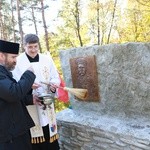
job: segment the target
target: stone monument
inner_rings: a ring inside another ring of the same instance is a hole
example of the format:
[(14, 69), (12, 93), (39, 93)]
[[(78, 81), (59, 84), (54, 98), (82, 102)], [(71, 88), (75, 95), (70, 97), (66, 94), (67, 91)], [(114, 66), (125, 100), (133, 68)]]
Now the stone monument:
[(78, 48), (74, 48), (67, 50), (61, 50), (60, 55), (61, 63), (64, 77), (67, 87), (73, 87), (73, 82), (71, 72), (70, 60), (79, 57), (87, 57), (95, 55), (98, 78), (98, 86), (100, 98), (98, 102), (80, 101), (70, 94), (70, 102), (73, 109), (65, 109), (57, 114), (57, 119), (59, 127), (59, 132), (60, 136), (59, 141), (62, 150), (150, 150), (150, 43), (126, 43), (124, 44), (112, 44), (101, 46), (96, 45), (87, 47)]

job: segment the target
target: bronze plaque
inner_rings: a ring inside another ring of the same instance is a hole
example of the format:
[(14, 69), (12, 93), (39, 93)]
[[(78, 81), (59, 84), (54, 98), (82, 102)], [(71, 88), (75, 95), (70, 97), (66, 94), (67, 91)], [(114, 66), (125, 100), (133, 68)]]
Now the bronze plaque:
[(98, 101), (100, 100), (99, 96), (98, 79), (96, 63), (96, 60), (95, 55), (93, 56), (82, 57), (72, 58), (70, 60), (71, 71), (73, 86), (75, 88), (80, 88), (87, 89), (88, 91), (88, 95), (85, 101)]

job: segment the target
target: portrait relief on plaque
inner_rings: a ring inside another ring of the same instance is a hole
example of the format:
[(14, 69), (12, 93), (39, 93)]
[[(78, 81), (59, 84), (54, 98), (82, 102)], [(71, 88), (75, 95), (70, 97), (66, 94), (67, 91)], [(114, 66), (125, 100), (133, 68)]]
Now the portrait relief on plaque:
[[(74, 88), (80, 88), (87, 89), (88, 91), (88, 95), (85, 101), (99, 101), (100, 99), (99, 94), (98, 81), (98, 77), (96, 64), (96, 60), (95, 55), (90, 56), (82, 57), (71, 58), (70, 61), (71, 72), (73, 85)], [(77, 97), (76, 99), (78, 99)]]

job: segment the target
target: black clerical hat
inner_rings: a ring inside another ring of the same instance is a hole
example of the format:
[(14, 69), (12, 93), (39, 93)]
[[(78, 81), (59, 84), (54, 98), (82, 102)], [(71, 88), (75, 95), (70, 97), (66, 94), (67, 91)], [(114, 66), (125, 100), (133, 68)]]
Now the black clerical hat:
[(19, 44), (17, 43), (10, 42), (2, 40), (0, 40), (0, 52), (8, 53), (13, 54), (18, 54), (19, 52)]

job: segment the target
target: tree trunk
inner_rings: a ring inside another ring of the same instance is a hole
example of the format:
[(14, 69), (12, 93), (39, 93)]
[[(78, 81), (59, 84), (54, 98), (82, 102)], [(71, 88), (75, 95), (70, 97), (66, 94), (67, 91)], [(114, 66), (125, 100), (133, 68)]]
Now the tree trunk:
[(115, 15), (116, 8), (117, 2), (117, 0), (115, 0), (113, 12), (112, 17), (111, 24), (108, 36), (107, 40), (107, 44), (108, 44), (110, 40), (111, 30), (112, 32), (113, 23)]
[(75, 15), (74, 13), (75, 17), (77, 26), (77, 34), (79, 38), (79, 42), (81, 47), (83, 46), (83, 44), (80, 32), (80, 15), (79, 10), (78, 6), (79, 8), (78, 3), (77, 1), (76, 5), (75, 9), (76, 7)]
[[(31, 7), (31, 11), (33, 20), (34, 27), (35, 29), (36, 35), (38, 35), (37, 24), (36, 25), (36, 20), (34, 12), (34, 7)], [(42, 52), (41, 45), (39, 41), (39, 47), (41, 54)]]
[(17, 7), (18, 20), (19, 30), (21, 43), (21, 51), (23, 52), (24, 51), (23, 48), (23, 34), (22, 23), (20, 9), (20, 0), (17, 0), (17, 5), (16, 9)]
[(4, 37), (4, 29), (3, 20), (2, 17), (3, 19), (2, 15), (3, 17), (2, 12), (2, 2), (0, 0), (0, 38), (3, 39)]
[(100, 21), (99, 8), (99, 0), (97, 0), (97, 44), (100, 45)]
[(12, 21), (13, 34), (13, 41), (16, 42), (15, 27), (14, 18), (13, 3), (13, 0), (11, 0), (11, 9)]
[(45, 39), (47, 51), (50, 51), (49, 44), (49, 40), (48, 42), (49, 37), (48, 39), (48, 33), (45, 19), (44, 8), (43, 0), (41, 0), (41, 5), (42, 17), (43, 23), (45, 34)]

